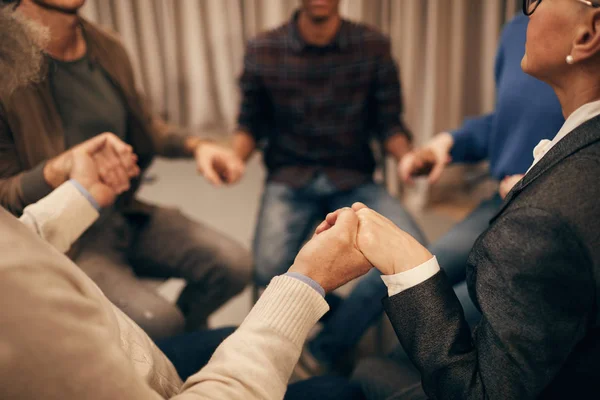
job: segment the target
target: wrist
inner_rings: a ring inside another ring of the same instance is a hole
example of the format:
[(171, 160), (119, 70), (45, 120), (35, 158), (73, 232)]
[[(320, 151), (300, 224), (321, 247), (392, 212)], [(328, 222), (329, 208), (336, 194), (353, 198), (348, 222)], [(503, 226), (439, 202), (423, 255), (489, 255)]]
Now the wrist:
[(436, 147), (442, 150), (447, 153), (450, 153), (451, 150), (454, 145), (454, 139), (452, 135), (448, 132), (441, 132), (435, 137), (434, 142)]
[(99, 198), (93, 194), (95, 194), (93, 189), (94, 185), (90, 185), (89, 183), (86, 185), (78, 180), (73, 178), (72, 177), (69, 181), (90, 203), (96, 210), (96, 211), (100, 212), (102, 207), (99, 202)]
[(49, 186), (55, 189), (62, 184), (68, 180), (70, 169), (70, 151), (69, 153), (63, 154), (48, 161), (45, 165), (43, 169), (43, 173), (44, 179)]
[(434, 256), (425, 248), (421, 246), (421, 249), (414, 252), (410, 260), (403, 259), (401, 262), (394, 262), (393, 266), (390, 271), (389, 275), (394, 275), (400, 273), (406, 272), (415, 268), (431, 260)]
[(311, 273), (311, 269), (306, 263), (302, 263), (294, 262), (290, 268), (289, 267), (288, 273), (298, 274), (304, 276), (309, 279), (313, 281), (321, 287), (323, 287), (323, 285), (319, 280), (315, 273)]
[(242, 130), (238, 130), (233, 134), (232, 148), (237, 157), (238, 157), (246, 163), (256, 148), (256, 142), (253, 136), (249, 132)]
[(410, 139), (404, 134), (396, 134), (388, 139), (385, 145), (386, 152), (393, 156), (399, 161), (407, 154), (412, 150), (412, 143)]
[(317, 282), (311, 278), (303, 274), (298, 272), (291, 271), (284, 274), (284, 276), (288, 276), (301, 281), (305, 283), (312, 288), (323, 297), (325, 297), (325, 291), (321, 285)]
[(186, 153), (192, 156), (194, 156), (198, 150), (202, 145), (207, 143), (211, 141), (194, 136), (190, 136), (185, 139), (185, 141), (184, 145)]

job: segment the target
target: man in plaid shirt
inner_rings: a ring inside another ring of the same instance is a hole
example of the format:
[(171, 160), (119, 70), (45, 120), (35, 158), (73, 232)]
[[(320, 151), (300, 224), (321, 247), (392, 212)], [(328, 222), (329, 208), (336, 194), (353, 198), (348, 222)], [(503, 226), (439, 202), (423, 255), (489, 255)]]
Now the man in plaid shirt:
[[(254, 240), (255, 284), (265, 287), (274, 276), (284, 273), (294, 261), (295, 256), (317, 222), (323, 219), (327, 213), (356, 202), (361, 202), (381, 213), (424, 244), (425, 238), (398, 200), (390, 196), (384, 188), (372, 180), (376, 162), (371, 146), (372, 138), (378, 139), (384, 149), (399, 161), (410, 148), (411, 135), (401, 118), (402, 102), (398, 69), (391, 55), (390, 40), (372, 28), (342, 19), (339, 14), (339, 0), (303, 0), (302, 5), (289, 22), (248, 42), (240, 85), (243, 97), (234, 142), (234, 151), (246, 161), (258, 145), (262, 146), (268, 174)], [(379, 301), (373, 302), (367, 293), (355, 292), (332, 314), (321, 335), (309, 344), (309, 351), (321, 365), (332, 367), (350, 347), (339, 340), (352, 325), (373, 323), (359, 320), (364, 307), (382, 307)]]

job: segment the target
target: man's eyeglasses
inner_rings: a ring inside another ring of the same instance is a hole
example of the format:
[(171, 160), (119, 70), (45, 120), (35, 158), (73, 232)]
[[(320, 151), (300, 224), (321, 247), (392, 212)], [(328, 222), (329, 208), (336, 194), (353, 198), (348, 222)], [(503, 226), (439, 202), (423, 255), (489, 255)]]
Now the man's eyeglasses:
[[(525, 15), (530, 16), (537, 8), (541, 2), (543, 0), (523, 0), (523, 12)], [(584, 0), (575, 0), (586, 5), (590, 7), (596, 8), (600, 8), (600, 2), (596, 1)]]

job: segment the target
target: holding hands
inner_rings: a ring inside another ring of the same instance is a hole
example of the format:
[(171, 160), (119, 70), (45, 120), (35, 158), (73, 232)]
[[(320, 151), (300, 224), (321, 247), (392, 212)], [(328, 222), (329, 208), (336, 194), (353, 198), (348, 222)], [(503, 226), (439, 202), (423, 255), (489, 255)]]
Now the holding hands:
[(290, 272), (299, 272), (316, 281), (327, 291), (331, 291), (368, 272), (373, 265), (384, 275), (389, 275), (407, 271), (420, 265), (433, 257), (431, 253), (414, 238), (399, 228), (388, 219), (361, 203), (356, 203), (350, 208), (343, 208), (327, 215), (326, 219), (319, 225), (313, 237), (299, 253)]
[(111, 133), (103, 133), (88, 140), (68, 150), (47, 162), (44, 169), (44, 176), (49, 185), (55, 188), (69, 179), (73, 179), (80, 183), (94, 198), (102, 208), (113, 203), (118, 195), (130, 189), (130, 179), (136, 177), (140, 172), (137, 162), (137, 157), (133, 152), (132, 147), (122, 141), (115, 135)]
[(310, 241), (301, 249), (289, 271), (300, 273), (319, 283), (326, 292), (336, 289), (356, 278), (365, 274), (372, 268), (371, 264), (358, 248), (358, 234), (359, 220), (357, 215), (351, 208), (344, 208), (336, 211), (335, 222), (331, 224), (326, 223), (326, 230), (323, 223)]

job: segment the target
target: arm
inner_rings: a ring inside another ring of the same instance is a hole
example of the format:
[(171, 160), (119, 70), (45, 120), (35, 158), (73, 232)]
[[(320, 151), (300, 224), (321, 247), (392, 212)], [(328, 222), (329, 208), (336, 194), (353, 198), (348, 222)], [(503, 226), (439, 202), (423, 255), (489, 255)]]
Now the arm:
[(99, 215), (98, 209), (85, 195), (82, 187), (78, 187), (75, 182), (66, 182), (40, 201), (26, 207), (20, 220), (40, 237), (61, 252), (65, 253), (87, 228), (93, 224)]
[[(407, 154), (401, 161), (398, 168), (399, 174), (404, 182), (411, 183), (413, 176), (428, 175), (430, 184), (436, 183), (439, 179), (449, 162), (466, 163), (480, 162), (488, 158), (489, 152), (489, 142), (495, 118), (495, 112), (478, 117), (466, 120), (462, 127), (452, 132), (442, 132), (433, 137), (429, 142), (420, 148)], [(496, 59), (495, 72), (496, 86), (500, 80), (504, 62), (502, 42), (499, 47)]]
[(466, 120), (461, 128), (450, 132), (453, 139), (453, 144), (450, 153), (451, 158), (453, 162), (462, 163), (473, 163), (482, 161), (488, 158), (489, 144), (489, 140), (495, 115), (495, 113), (491, 113), (475, 118), (471, 118)]
[(24, 170), (21, 166), (21, 161), (18, 155), (17, 151), (8, 122), (6, 120), (4, 110), (0, 103), (0, 205), (8, 210), (15, 215), (21, 215), (26, 206), (37, 201), (50, 193), (53, 189), (46, 181), (44, 176), (45, 162), (39, 165), (30, 170)]
[[(19, 306), (0, 314), (0, 326), (9, 327), (0, 331), (0, 343), (9, 343), (14, 352), (0, 352), (0, 397), (14, 397), (54, 399), (81, 398), (92, 400), (120, 398), (143, 400), (161, 398), (135, 372), (131, 362), (124, 354), (115, 331), (114, 321), (96, 290), (86, 290), (85, 276), (69, 261), (51, 252), (32, 237), (28, 237), (20, 226), (13, 226), (15, 235), (0, 235), (0, 253), (16, 255), (4, 258), (0, 270), (0, 296)], [(287, 383), (309, 331), (329, 308), (323, 296), (308, 283), (290, 275), (274, 279), (239, 329), (219, 347), (207, 367), (189, 379), (175, 399), (180, 400), (207, 399), (282, 399)], [(351, 212), (340, 212), (336, 226), (312, 238), (299, 253), (289, 272), (304, 275), (325, 290), (330, 291), (369, 271), (371, 266), (356, 246), (357, 217)], [(40, 352), (41, 335), (48, 335), (56, 339)], [(18, 253), (10, 253), (16, 243), (21, 243)], [(9, 228), (13, 220), (0, 225)], [(18, 374), (25, 369), (29, 374)]]
[[(385, 300), (385, 307), (402, 345), (422, 374), (424, 388), (429, 397), (437, 399), (450, 398), (478, 399), (483, 398), (537, 398), (562, 367), (573, 349), (584, 336), (594, 301), (594, 282), (587, 253), (568, 226), (557, 217), (541, 210), (519, 209), (502, 217), (476, 246), (471, 257), (477, 262), (476, 298), (484, 316), (472, 335), (463, 316), (461, 306), (444, 274), (440, 272), (424, 282)], [(517, 240), (525, 236), (527, 241)]]
[[(129, 400), (162, 399), (138, 375), (116, 341), (106, 340), (114, 334), (100, 305), (93, 299), (85, 297), (76, 283), (65, 274), (57, 273), (52, 267), (38, 268), (25, 265), (0, 272), (0, 293), (18, 306), (0, 314), (0, 325), (8, 328), (0, 331), (0, 343), (9, 343), (19, 357), (4, 361), (5, 353), (0, 353), (0, 372), (5, 365), (7, 370), (0, 376), (0, 397), (12, 398), (11, 393), (18, 392), (20, 397), (49, 399), (82, 398), (93, 400), (125, 398)], [(239, 329), (218, 348), (207, 367), (188, 379), (180, 394), (171, 398), (176, 400), (215, 399), (282, 399), (290, 376), (308, 332), (328, 308), (324, 299), (311, 287), (293, 278), (281, 276), (272, 282)], [(57, 339), (43, 351), (39, 351), (40, 327), (44, 327), (43, 334)], [(32, 291), (32, 276), (44, 283)], [(28, 375), (17, 374), (13, 371), (27, 369)]]
[(257, 142), (262, 139), (264, 124), (267, 119), (265, 113), (268, 106), (268, 97), (259, 72), (258, 57), (256, 45), (250, 42), (247, 47), (244, 62), (243, 72), (239, 80), (239, 85), (242, 98), (238, 118), (238, 126), (234, 135), (233, 142), (233, 148), (238, 157), (245, 161), (248, 160), (257, 146)]
[(392, 155), (399, 161), (410, 148), (412, 137), (411, 133), (402, 119), (403, 110), (402, 91), (399, 75), (399, 71), (395, 62), (391, 54), (391, 46), (389, 40), (386, 39), (381, 55), (378, 61), (377, 66), (374, 83), (374, 89), (372, 115), (374, 128), (384, 146), (386, 152)]
[(233, 149), (236, 155), (246, 163), (250, 157), (253, 153), (256, 148), (256, 141), (253, 136), (249, 133), (243, 130), (239, 130), (235, 132), (233, 139)]
[(174, 397), (178, 400), (244, 398), (242, 399), (283, 399), (287, 387), (288, 381), (297, 362), (304, 342), (310, 330), (328, 308), (324, 298), (312, 288), (299, 280), (289, 277), (278, 277), (273, 280), (238, 330), (219, 347), (206, 367), (188, 379), (183, 388), (181, 395)]
[[(69, 168), (68, 175), (72, 180), (63, 184), (43, 199), (25, 208), (21, 220), (42, 238), (62, 252), (66, 252), (85, 230), (98, 218), (100, 209), (113, 203), (117, 195), (129, 189), (129, 179), (139, 174), (139, 169), (135, 163), (137, 158), (131, 152), (131, 148), (109, 134), (104, 134), (93, 138), (75, 147), (67, 153)], [(111, 183), (107, 183), (99, 174), (104, 174)]]

